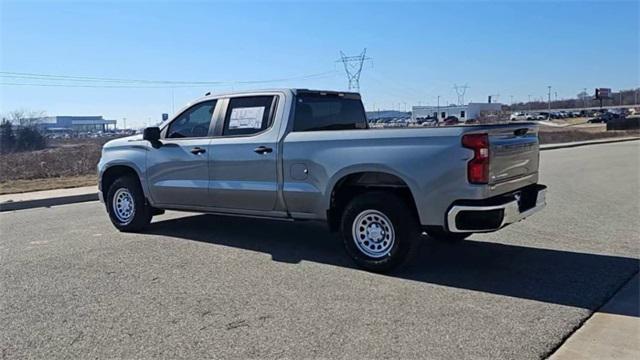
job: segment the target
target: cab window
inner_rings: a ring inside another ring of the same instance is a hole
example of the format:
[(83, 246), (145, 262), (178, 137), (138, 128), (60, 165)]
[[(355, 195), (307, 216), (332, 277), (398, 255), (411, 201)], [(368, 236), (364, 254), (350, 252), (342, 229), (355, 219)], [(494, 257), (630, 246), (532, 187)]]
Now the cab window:
[(249, 135), (258, 133), (270, 128), (275, 108), (275, 96), (252, 96), (250, 97), (238, 97), (230, 99), (224, 123), (223, 136), (228, 136)]
[(166, 138), (191, 138), (206, 137), (209, 133), (212, 118), (216, 103), (216, 100), (199, 103), (188, 109), (177, 118), (170, 123), (167, 133)]
[(333, 130), (366, 129), (368, 126), (364, 109), (362, 103), (359, 99), (347, 98), (335, 95), (326, 95), (310, 93), (298, 94), (297, 99), (293, 131), (310, 131)]

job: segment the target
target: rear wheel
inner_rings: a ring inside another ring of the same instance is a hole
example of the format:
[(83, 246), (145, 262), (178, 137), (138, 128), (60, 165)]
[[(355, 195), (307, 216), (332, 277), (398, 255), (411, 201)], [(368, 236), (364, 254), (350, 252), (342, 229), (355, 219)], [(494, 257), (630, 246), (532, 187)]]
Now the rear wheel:
[(147, 204), (141, 187), (137, 179), (130, 176), (125, 176), (115, 180), (108, 190), (106, 201), (105, 201), (110, 218), (115, 227), (124, 232), (133, 232), (141, 230), (150, 223), (152, 216), (152, 208)]
[(402, 199), (392, 194), (383, 192), (371, 192), (357, 196), (347, 204), (342, 216), (340, 229), (346, 251), (360, 267), (370, 271), (379, 272), (389, 271), (405, 262), (415, 251), (420, 233), (418, 223), (414, 214)]

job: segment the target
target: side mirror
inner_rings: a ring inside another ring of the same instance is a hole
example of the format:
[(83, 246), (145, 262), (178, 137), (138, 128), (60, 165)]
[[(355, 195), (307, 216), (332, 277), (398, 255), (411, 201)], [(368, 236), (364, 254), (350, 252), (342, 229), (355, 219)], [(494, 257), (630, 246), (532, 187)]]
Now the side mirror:
[(148, 127), (144, 129), (143, 135), (143, 139), (148, 141), (152, 143), (153, 144), (157, 143), (160, 139), (160, 131), (159, 127)]

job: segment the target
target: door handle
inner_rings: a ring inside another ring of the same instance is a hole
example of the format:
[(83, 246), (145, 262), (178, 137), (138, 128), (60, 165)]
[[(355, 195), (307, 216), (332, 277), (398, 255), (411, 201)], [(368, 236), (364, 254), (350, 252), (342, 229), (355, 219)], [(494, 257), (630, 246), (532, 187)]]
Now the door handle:
[(259, 154), (265, 154), (270, 153), (273, 151), (272, 148), (264, 146), (260, 146), (256, 148), (255, 147), (254, 152), (255, 152)]
[(206, 152), (206, 149), (199, 147), (195, 147), (191, 149), (190, 152), (195, 155), (201, 154)]

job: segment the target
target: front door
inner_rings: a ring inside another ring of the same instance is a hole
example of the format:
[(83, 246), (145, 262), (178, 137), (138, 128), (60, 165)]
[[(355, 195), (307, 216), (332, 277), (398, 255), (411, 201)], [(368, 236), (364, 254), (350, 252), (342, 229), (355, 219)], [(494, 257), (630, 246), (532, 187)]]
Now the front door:
[(278, 96), (250, 96), (229, 98), (224, 116), (210, 145), (209, 170), (210, 181), (209, 186), (209, 203), (212, 207), (231, 210), (270, 211), (274, 210), (277, 197), (277, 131), (272, 125), (276, 110)]
[(162, 130), (162, 134), (159, 146), (152, 147), (147, 154), (147, 180), (152, 198), (154, 202), (168, 207), (173, 206), (183, 207), (196, 206), (206, 206), (209, 177), (208, 163), (210, 155), (210, 136), (212, 129), (211, 124), (217, 100), (209, 100), (194, 105), (185, 111)]

